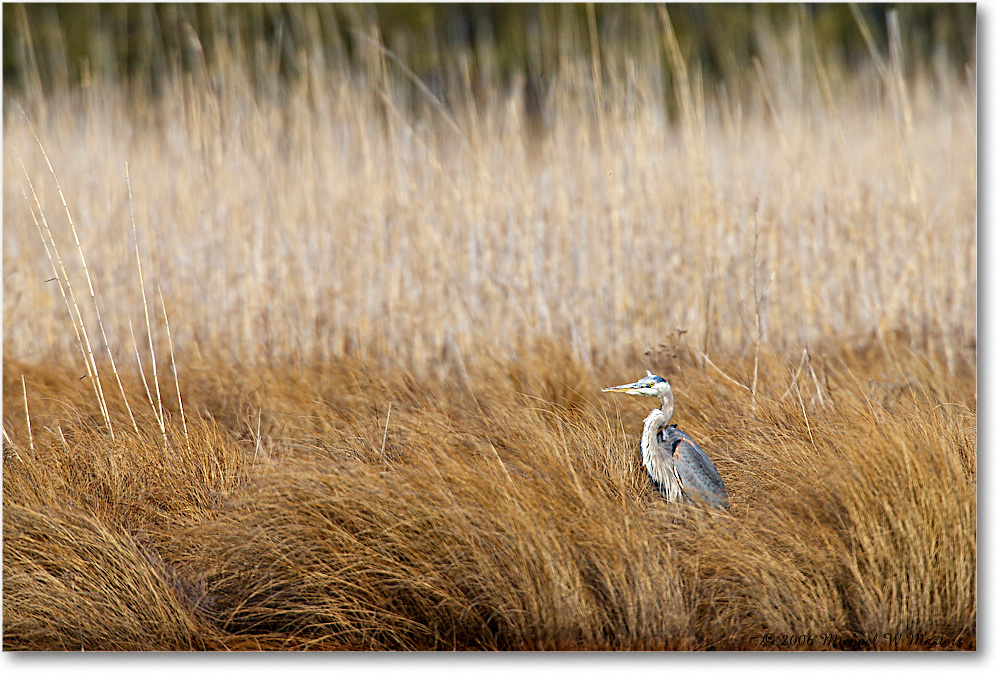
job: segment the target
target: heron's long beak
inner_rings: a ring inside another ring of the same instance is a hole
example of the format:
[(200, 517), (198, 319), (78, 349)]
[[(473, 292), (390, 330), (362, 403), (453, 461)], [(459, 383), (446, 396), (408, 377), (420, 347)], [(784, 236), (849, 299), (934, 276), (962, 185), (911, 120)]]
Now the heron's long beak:
[(641, 387), (638, 381), (633, 383), (625, 384), (602, 389), (602, 392), (617, 393), (635, 394), (637, 389)]

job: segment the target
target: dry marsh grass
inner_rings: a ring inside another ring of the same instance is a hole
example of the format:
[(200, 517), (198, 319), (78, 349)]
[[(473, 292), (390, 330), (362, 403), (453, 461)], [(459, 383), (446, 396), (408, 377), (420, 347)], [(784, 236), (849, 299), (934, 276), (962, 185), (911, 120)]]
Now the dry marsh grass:
[(59, 510), (56, 506), (38, 510), (9, 502), (4, 508), (4, 543), (5, 648), (45, 650), (179, 650), (206, 649), (220, 644), (212, 627), (193, 613), (176, 588), (171, 587), (168, 573), (156, 558), (139, 547), (131, 537), (75, 509)]
[[(279, 95), (260, 94), (239, 66), (165, 82), (157, 101), (130, 101), (125, 86), (96, 81), (75, 91), (22, 101), (30, 127), (15, 105), (4, 106), (4, 343), (3, 420), (4, 649), (976, 649), (976, 130), (974, 78), (919, 72), (903, 80), (897, 54), (883, 71), (847, 75), (809, 59), (807, 44), (787, 36), (774, 42), (748, 78), (705, 94), (694, 71), (665, 92), (667, 70), (643, 47), (594, 88), (589, 61), (567, 62), (553, 79), (541, 125), (526, 117), (520, 89), (472, 82), (443, 112), (426, 96), (411, 100), (382, 52), (372, 51), (368, 75), (318, 68)], [(675, 420), (707, 450), (727, 484), (732, 510), (721, 513), (662, 503), (651, 491), (636, 448), (646, 406), (599, 393), (647, 368), (669, 377), (678, 396)], [(44, 215), (68, 272), (53, 273), (33, 222)], [(87, 258), (86, 277), (61, 200), (65, 196)], [(65, 304), (58, 292), (71, 279), (78, 303)], [(92, 358), (71, 325), (93, 339)]]
[[(305, 374), (288, 367), (181, 372), (189, 414), (187, 440), (175, 417), (165, 447), (156, 432), (136, 438), (119, 411), (117, 440), (93, 431), (101, 416), (89, 387), (60, 371), (24, 366), (27, 382), (50, 379), (61, 395), (58, 407), (28, 387), (33, 433), (30, 442), (14, 381), (5, 381), (5, 428), (9, 438), (4, 468), (6, 648), (578, 649), (762, 649), (764, 635), (814, 635), (813, 648), (926, 648), (937, 640), (964, 650), (976, 645), (976, 543), (975, 389), (971, 373), (948, 375), (946, 364), (895, 346), (890, 354), (817, 358), (824, 379), (818, 391), (800, 377), (794, 385), (785, 360), (764, 356), (754, 411), (749, 391), (680, 358), (672, 379), (683, 402), (677, 420), (709, 450), (729, 488), (733, 510), (719, 514), (664, 504), (653, 497), (638, 459), (636, 436), (646, 407), (599, 397), (599, 384), (620, 379), (626, 364), (597, 372), (580, 365), (569, 384), (559, 363), (531, 368), (534, 381), (518, 375), (523, 362), (476, 362), (467, 386), (349, 361), (313, 367)], [(141, 598), (149, 613), (115, 615), (132, 628), (111, 641), (105, 612), (115, 611), (105, 596)], [(53, 605), (41, 599), (66, 592), (65, 569), (74, 569), (77, 596)], [(149, 633), (153, 611), (166, 617)], [(738, 373), (739, 361), (721, 367)], [(902, 636), (893, 646), (884, 634)]]
[[(976, 261), (976, 92), (972, 75), (921, 70), (905, 81), (896, 60), (852, 74), (812, 57), (807, 35), (773, 36), (760, 60), (743, 75), (708, 91), (692, 66), (681, 80), (658, 53), (661, 28), (654, 24), (630, 50), (608, 50), (600, 89), (594, 87), (588, 58), (567, 59), (548, 85), (540, 118), (526, 114), (523, 86), (458, 80), (448, 108), (418, 90), (399, 65), (371, 46), (360, 75), (304, 61), (301, 80), (260, 93), (239, 52), (201, 77), (166, 78), (154, 100), (134, 96), (126, 87), (98, 80), (76, 91), (19, 97), (48, 151), (76, 218), (115, 353), (130, 355), (128, 319), (141, 323), (124, 162), (130, 165), (135, 216), (144, 269), (164, 291), (179, 354), (227, 352), (237, 359), (393, 358), (422, 367), (444, 367), (480, 350), (512, 356), (517, 345), (541, 336), (568, 345), (584, 363), (658, 344), (677, 328), (709, 355), (746, 349), (759, 335), (781, 351), (902, 329), (922, 348), (943, 349), (951, 361), (969, 360), (975, 335)], [(47, 213), (62, 214), (62, 206), (30, 129), (15, 104), (4, 106), (4, 352), (38, 359), (71, 352), (75, 345), (50, 277), (19, 181), (22, 159)], [(69, 231), (54, 228), (71, 274), (80, 270)]]

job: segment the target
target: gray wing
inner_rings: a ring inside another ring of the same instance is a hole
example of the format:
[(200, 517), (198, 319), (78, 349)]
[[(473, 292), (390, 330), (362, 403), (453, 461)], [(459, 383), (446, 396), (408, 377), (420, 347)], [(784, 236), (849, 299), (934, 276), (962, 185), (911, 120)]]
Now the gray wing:
[(688, 497), (703, 500), (710, 505), (728, 509), (728, 495), (721, 477), (713, 463), (701, 448), (684, 432), (672, 425), (663, 429), (661, 433), (668, 447), (672, 449), (674, 464), (682, 489)]

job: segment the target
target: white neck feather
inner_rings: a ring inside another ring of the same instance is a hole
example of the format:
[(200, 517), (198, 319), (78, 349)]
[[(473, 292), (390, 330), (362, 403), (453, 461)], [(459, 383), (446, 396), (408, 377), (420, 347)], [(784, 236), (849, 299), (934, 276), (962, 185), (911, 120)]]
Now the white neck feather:
[[(675, 474), (672, 457), (668, 454), (660, 451), (657, 436), (660, 430), (667, 426), (672, 412), (672, 396), (669, 396), (669, 408), (666, 412), (660, 409), (655, 409), (651, 411), (645, 420), (640, 444), (643, 464), (649, 474), (665, 493), (667, 501), (679, 501), (682, 495), (680, 487)], [(666, 398), (663, 406), (667, 405)]]
[(663, 425), (666, 426), (672, 418), (674, 407), (674, 399), (671, 388), (667, 384), (667, 387), (661, 398), (661, 410), (665, 418)]

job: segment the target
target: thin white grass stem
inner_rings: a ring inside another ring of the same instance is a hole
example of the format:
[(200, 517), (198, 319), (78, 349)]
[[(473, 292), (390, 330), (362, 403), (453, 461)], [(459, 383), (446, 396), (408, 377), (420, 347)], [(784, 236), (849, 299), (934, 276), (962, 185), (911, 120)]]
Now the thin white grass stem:
[(822, 393), (822, 389), (811, 363), (811, 357), (808, 352), (808, 348), (804, 350), (807, 363), (812, 380), (816, 389), (821, 407), (825, 408), (826, 404)]
[(168, 444), (164, 421), (158, 414), (148, 384), (141, 361), (140, 355), (135, 338), (132, 322), (130, 318), (129, 323), (129, 328), (133, 346), (140, 374), (152, 412), (160, 429), (165, 444)]
[[(70, 287), (68, 276), (65, 271), (54, 240), (35, 193), (33, 186), (19, 155), (19, 162), (35, 198), (36, 205), (40, 212), (50, 239), (52, 251), (50, 251), (50, 244), (46, 240), (33, 209), (29, 202), (29, 209), (36, 228), (42, 241), (60, 289), (61, 294), (66, 304), (77, 339), (78, 344), (83, 352), (80, 328), (73, 319), (73, 313), (66, 292), (66, 287)], [(105, 335), (105, 342), (109, 355), (114, 375), (134, 429), (138, 435), (138, 427), (129, 403), (107, 340)], [(89, 361), (85, 357), (88, 373), (92, 375)], [(22, 184), (20, 184), (22, 195), (28, 200)], [(52, 254), (54, 250), (58, 263), (58, 270)], [(102, 410), (107, 416), (107, 408), (102, 406)], [(105, 416), (110, 429), (110, 418)], [(80, 326), (84, 325), (80, 316)], [(92, 383), (97, 393), (96, 384)], [(91, 379), (96, 381), (97, 377)], [(102, 334), (104, 329), (102, 324)], [(74, 299), (72, 303), (76, 304)], [(77, 312), (79, 317), (79, 309)]]
[(2, 428), (2, 434), (8, 447), (10, 447), (11, 451), (14, 455), (20, 462), (24, 463), (24, 461), (17, 452), (16, 446), (11, 438), (7, 432), (6, 428)]
[[(21, 111), (43, 156), (50, 174), (54, 182), (74, 238), (84, 271), (99, 326), (113, 366), (113, 359), (101, 317), (92, 280), (75, 224), (68, 206), (63, 190), (45, 149), (27, 115), (22, 107)], [(100, 405), (110, 433), (113, 440), (114, 432), (95, 358), (86, 331), (84, 331), (88, 352), (92, 363)]]
[(62, 444), (68, 455), (70, 449), (61, 426), (62, 425), (57, 425), (57, 430), (59, 434)]
[(189, 444), (189, 439), (188, 432), (181, 393), (179, 385), (179, 381), (174, 354), (174, 350), (165, 303), (163, 298), (162, 291), (158, 285), (157, 290), (160, 298), (162, 311), (167, 335), (170, 357), (171, 367), (174, 379), (185, 441)]
[(384, 463), (384, 452), (389, 422), (389, 418), (391, 414), (391, 408), (392, 404), (390, 400), (388, 407), (387, 414), (384, 431), (382, 442), (380, 450), (380, 460)]
[(751, 265), (752, 286), (754, 305), (755, 333), (753, 342), (754, 346), (754, 357), (753, 376), (751, 388), (751, 409), (756, 411), (757, 403), (756, 398), (759, 369), (759, 352), (762, 336), (761, 313), (761, 298), (762, 292), (759, 287), (758, 279), (759, 261), (758, 248), (760, 231), (758, 215), (759, 202), (755, 204), (754, 217), (754, 234)]
[(796, 383), (794, 387), (807, 429), (810, 439), (811, 444), (815, 447), (815, 440), (811, 428), (811, 426), (801, 394), (800, 389)]
[(791, 391), (796, 382), (797, 382), (806, 361), (807, 353), (805, 349), (804, 350), (798, 366), (787, 389), (778, 400), (780, 403)]
[(257, 459), (261, 443), (261, 438), (260, 433), (262, 413), (262, 408), (259, 408), (258, 413), (258, 417), (256, 429), (255, 440), (255, 451), (253, 460), (253, 464), (255, 464)]
[(34, 451), (33, 437), (31, 425), (30, 416), (26, 391), (26, 387), (24, 375), (22, 374), (21, 378), (22, 382), (22, 388), (25, 411), (29, 441), (29, 447), (33, 455)]
[(749, 393), (753, 393), (750, 387), (737, 381), (728, 375), (712, 362), (708, 355), (703, 352), (700, 352), (701, 357), (721, 375), (727, 380), (733, 384), (745, 390)]
[(132, 226), (139, 279), (140, 290), (142, 297), (147, 333), (147, 339), (149, 348), (153, 379), (157, 402), (157, 419), (162, 420), (163, 414), (162, 400), (158, 380), (158, 375), (150, 319), (142, 271), (134, 209), (134, 205), (131, 187), (128, 163), (126, 161), (125, 166), (126, 181), (128, 193), (130, 216)]
[(54, 271), (59, 281), (60, 288), (67, 306), (77, 339), (78, 347), (84, 359), (86, 370), (105, 421), (113, 438), (114, 434), (109, 415), (105, 405), (87, 329), (69, 277), (67, 273), (36, 191), (21, 157), (19, 155), (19, 161), (35, 205), (35, 210), (28, 206), (37, 229), (39, 220), (35, 216), (36, 209), (48, 239), (47, 244), (39, 228), (39, 235), (41, 236)]
[[(28, 202), (29, 212), (42, 242), (54, 273), (75, 334), (78, 348), (84, 359), (85, 365), (88, 375), (92, 374), (89, 361), (86, 356), (81, 333), (81, 328), (74, 315), (67, 289), (72, 290), (62, 265), (62, 261), (58, 257), (58, 253), (53, 240), (51, 248), (44, 234), (38, 218), (35, 213), (35, 208), (40, 208), (34, 189), (20, 156), (18, 158), (35, 200), (35, 206)], [(26, 201), (28, 200), (23, 183), (19, 179), (19, 186)], [(46, 223), (45, 231), (50, 233), (43, 213), (41, 213), (42, 221)], [(55, 259), (53, 255), (53, 248), (55, 253)]]

